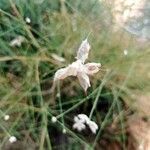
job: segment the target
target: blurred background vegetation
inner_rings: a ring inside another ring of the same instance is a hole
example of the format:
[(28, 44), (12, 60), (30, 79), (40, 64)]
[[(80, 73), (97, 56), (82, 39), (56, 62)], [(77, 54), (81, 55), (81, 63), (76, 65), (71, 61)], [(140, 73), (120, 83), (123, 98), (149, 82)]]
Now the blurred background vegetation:
[[(150, 131), (149, 126), (150, 104), (149, 100), (150, 80), (150, 47), (149, 43), (150, 23), (150, 5), (148, 1), (144, 1), (136, 9), (137, 1), (133, 4), (127, 3), (128, 0), (123, 1), (119, 0), (112, 1), (94, 0), (10, 0), (0, 0), (0, 148), (4, 150), (7, 149), (31, 150), (68, 149), (72, 150), (77, 149), (112, 149), (116, 150), (127, 149), (137, 149), (142, 145), (146, 150), (150, 149)], [(53, 78), (56, 70), (67, 65), (75, 60), (76, 52), (80, 44), (87, 36), (91, 45), (91, 49), (88, 61), (93, 62), (101, 63), (102, 67), (99, 73), (95, 76), (91, 77), (92, 85), (85, 94), (75, 78), (71, 77), (61, 82), (56, 89), (53, 89)], [(99, 124), (99, 130), (97, 135), (91, 135), (90, 131), (79, 133), (72, 129), (73, 117), (79, 113), (83, 113), (89, 115), (95, 101), (97, 101), (95, 110), (92, 119)], [(22, 40), (20, 45), (12, 44), (12, 41), (20, 36)], [(11, 144), (8, 140), (11, 135), (17, 137), (17, 142)], [(55, 124), (51, 122), (51, 116), (57, 116), (58, 120)], [(10, 115), (9, 121), (4, 120), (4, 115)], [(65, 127), (66, 133), (61, 133)], [(133, 5), (136, 12), (132, 11)], [(127, 11), (128, 9), (132, 12)], [(136, 14), (141, 13), (141, 15)]]

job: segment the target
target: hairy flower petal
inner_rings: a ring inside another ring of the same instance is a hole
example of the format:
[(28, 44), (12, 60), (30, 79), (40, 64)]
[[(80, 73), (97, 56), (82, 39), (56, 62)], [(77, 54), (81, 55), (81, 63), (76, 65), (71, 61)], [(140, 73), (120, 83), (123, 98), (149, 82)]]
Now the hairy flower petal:
[(88, 57), (89, 52), (90, 48), (90, 46), (86, 38), (84, 41), (83, 40), (79, 48), (77, 54), (77, 58), (76, 56), (77, 60), (81, 60), (83, 64)]
[(80, 65), (78, 61), (74, 62), (71, 64), (67, 66), (69, 67), (59, 69), (55, 74), (54, 79), (54, 81), (59, 80), (61, 80), (69, 76), (76, 76), (77, 74), (78, 69)]
[(84, 90), (85, 91), (87, 91), (87, 88), (91, 86), (90, 83), (90, 82), (89, 78), (87, 74), (83, 72), (79, 72), (77, 76), (79, 80), (80, 84)]
[(64, 68), (62, 68), (56, 71), (58, 72), (55, 73), (54, 80), (54, 81), (59, 80), (61, 80), (67, 77), (68, 75), (68, 67)]
[(85, 68), (86, 72), (88, 75), (92, 75), (98, 72), (100, 67), (101, 67), (101, 64), (99, 63), (87, 63), (86, 65), (85, 63)]

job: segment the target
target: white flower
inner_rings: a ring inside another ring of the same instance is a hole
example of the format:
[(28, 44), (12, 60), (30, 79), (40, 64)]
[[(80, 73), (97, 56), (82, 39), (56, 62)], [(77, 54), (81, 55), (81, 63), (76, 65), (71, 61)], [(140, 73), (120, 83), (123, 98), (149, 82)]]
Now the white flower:
[(87, 117), (88, 116), (84, 114), (80, 114), (74, 117), (74, 121), (73, 128), (79, 130), (77, 131), (81, 131), (85, 129), (87, 125), (88, 127), (89, 125), (89, 127), (92, 132), (92, 133), (96, 134), (97, 128), (98, 130), (98, 125), (93, 121), (92, 121)]
[(18, 139), (14, 136), (12, 136), (9, 138), (9, 142), (12, 143), (16, 142), (17, 140)]
[(10, 116), (9, 115), (5, 115), (4, 118), (5, 121), (9, 120)]
[(26, 23), (31, 23), (31, 19), (28, 17), (25, 18)]
[(58, 99), (60, 97), (60, 93), (57, 93), (56, 96)]
[(80, 84), (85, 91), (87, 90), (87, 88), (91, 86), (90, 83), (89, 76), (87, 75), (92, 75), (98, 72), (100, 67), (101, 67), (101, 64), (99, 63), (90, 63), (84, 64), (85, 60), (88, 58), (88, 54), (90, 49), (90, 46), (87, 40), (88, 39), (84, 40), (81, 44), (77, 53), (77, 60), (71, 64), (64, 68), (59, 69), (55, 74), (54, 79), (54, 81), (60, 80), (64, 79), (69, 76), (77, 76)]
[(126, 49), (123, 51), (124, 55), (127, 55), (128, 54), (128, 50)]
[(64, 128), (62, 132), (64, 133), (62, 134), (66, 134), (66, 129)]
[(85, 129), (86, 128), (85, 123), (84, 121), (79, 119), (78, 117), (74, 117), (74, 122), (76, 123), (73, 124), (73, 128), (79, 130), (77, 131), (81, 131)]
[(19, 36), (17, 37), (10, 42), (10, 46), (15, 47), (16, 46), (20, 47), (23, 42), (24, 42), (25, 38), (23, 36)]
[(55, 123), (57, 120), (58, 119), (54, 116), (53, 115), (51, 119), (52, 123)]

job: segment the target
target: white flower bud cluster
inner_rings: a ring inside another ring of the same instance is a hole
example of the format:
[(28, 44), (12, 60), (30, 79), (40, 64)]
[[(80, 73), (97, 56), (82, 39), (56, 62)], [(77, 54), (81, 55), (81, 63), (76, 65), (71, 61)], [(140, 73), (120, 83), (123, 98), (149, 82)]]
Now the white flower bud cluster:
[(92, 133), (96, 134), (97, 128), (98, 130), (98, 125), (93, 121), (92, 121), (87, 117), (88, 116), (84, 114), (80, 114), (74, 117), (74, 121), (73, 128), (78, 130), (79, 132), (87, 128), (86, 127), (86, 126), (90, 126), (89, 127), (92, 132)]
[(12, 143), (16, 142), (17, 140), (18, 139), (14, 136), (12, 136), (9, 138), (9, 142)]

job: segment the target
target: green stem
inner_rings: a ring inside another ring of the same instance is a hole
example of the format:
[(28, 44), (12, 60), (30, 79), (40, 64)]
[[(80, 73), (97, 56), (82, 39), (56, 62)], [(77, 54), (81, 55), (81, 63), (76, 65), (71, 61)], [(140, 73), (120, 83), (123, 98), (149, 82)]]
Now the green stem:
[(93, 114), (98, 102), (102, 89), (106, 83), (107, 81), (108, 83), (108, 81), (112, 75), (110, 72), (107, 72), (103, 80), (98, 89), (98, 92), (95, 100), (92, 108), (90, 113), (89, 118), (91, 119)]

